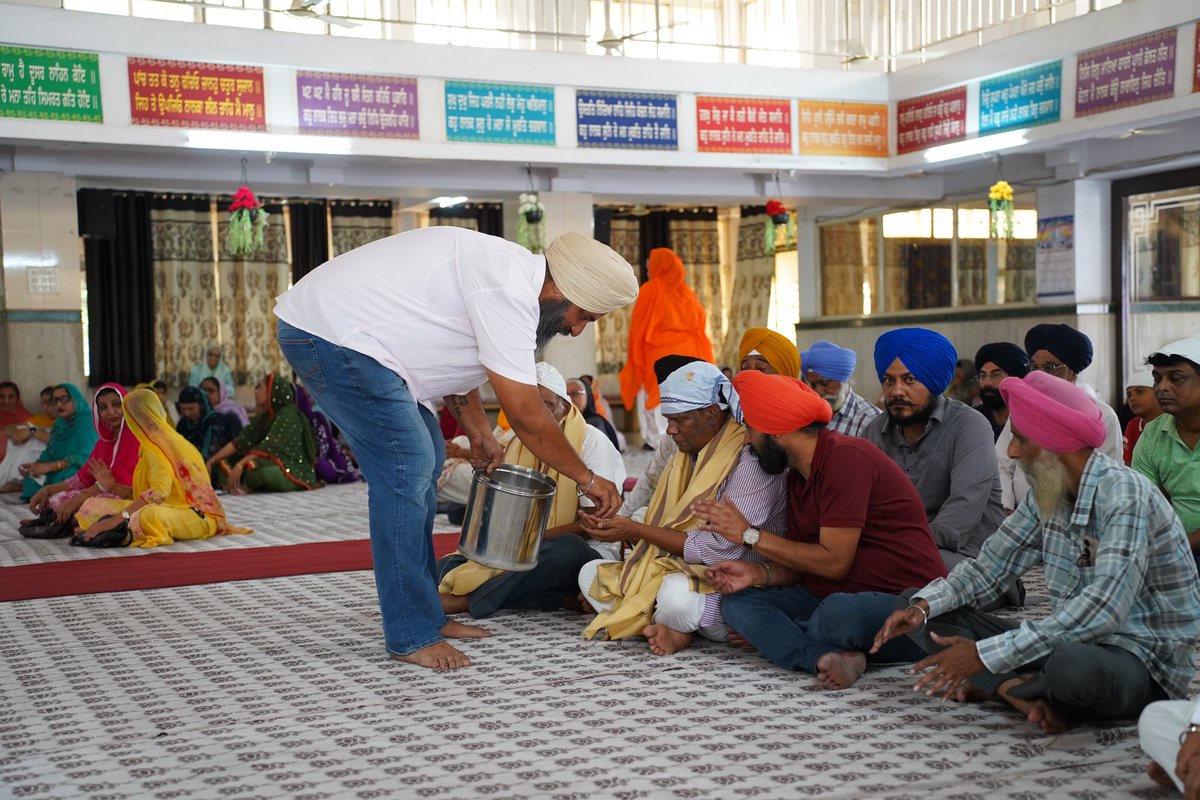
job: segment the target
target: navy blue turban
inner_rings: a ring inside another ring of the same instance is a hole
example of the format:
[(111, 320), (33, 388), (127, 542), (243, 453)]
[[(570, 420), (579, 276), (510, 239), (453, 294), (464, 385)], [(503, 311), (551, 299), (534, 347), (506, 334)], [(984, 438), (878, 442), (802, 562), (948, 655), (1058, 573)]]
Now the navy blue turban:
[(1015, 344), (1007, 342), (996, 342), (983, 345), (976, 354), (974, 361), (974, 365), (977, 372), (982, 372), (985, 364), (989, 362), (994, 363), (1010, 377), (1022, 378), (1029, 372), (1029, 358), (1025, 351)]
[(909, 372), (934, 395), (941, 395), (953, 380), (957, 364), (957, 353), (953, 345), (946, 337), (932, 330), (914, 327), (898, 329), (886, 332), (876, 340), (874, 358), (877, 373), (881, 384), (886, 371), (898, 357)]
[(1039, 350), (1046, 350), (1057, 358), (1074, 373), (1080, 373), (1091, 364), (1093, 356), (1093, 346), (1088, 336), (1065, 324), (1055, 324), (1045, 323), (1034, 326), (1027, 332), (1024, 343), (1026, 352), (1031, 356)]

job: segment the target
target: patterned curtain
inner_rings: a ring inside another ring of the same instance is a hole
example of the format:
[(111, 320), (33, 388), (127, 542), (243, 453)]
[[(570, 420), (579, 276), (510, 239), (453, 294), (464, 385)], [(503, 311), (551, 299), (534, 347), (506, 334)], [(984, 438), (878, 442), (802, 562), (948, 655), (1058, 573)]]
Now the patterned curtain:
[[(864, 282), (871, 293), (871, 309), (876, 312), (880, 308), (877, 272), (878, 258), (877, 222), (874, 218), (828, 224), (820, 227), (820, 260), (822, 295), (822, 314), (827, 316), (856, 315), (863, 313), (864, 301)], [(889, 298), (893, 288), (889, 285)]]
[(775, 272), (775, 256), (766, 252), (765, 242), (767, 217), (765, 213), (743, 216), (740, 221), (737, 236), (737, 255), (728, 310), (728, 335), (723, 341), (718, 359), (720, 363), (731, 364), (736, 371), (737, 348), (745, 331), (754, 327), (765, 327), (768, 323), (771, 293)]
[[(219, 234), (220, 260), (218, 266), (220, 299), (218, 311), (218, 318), (226, 359), (239, 385), (253, 384), (271, 371), (290, 375), (291, 369), (281, 354), (276, 339), (277, 319), (274, 314), (275, 298), (287, 290), (290, 273), (288, 254), (288, 238), (281, 205), (267, 203), (263, 206), (270, 216), (265, 235), (265, 249), (247, 256), (235, 257), (228, 252), (225, 243), (229, 214), (224, 211), (220, 212)], [(221, 198), (218, 207), (227, 208), (227, 199)]]
[(211, 200), (207, 197), (175, 196), (155, 196), (150, 210), (153, 264), (156, 348), (155, 353), (156, 375), (173, 387), (183, 385), (192, 367), (203, 358), (207, 346), (218, 341), (215, 285), (213, 263)]
[(724, 349), (726, 326), (727, 293), (731, 287), (723, 280), (720, 247), (719, 223), (714, 214), (712, 219), (672, 219), (669, 224), (671, 247), (682, 260), (687, 270), (688, 282), (705, 309), (707, 320), (707, 334), (719, 363)]
[(393, 234), (392, 205), (391, 201), (331, 201), (330, 205), (332, 226), (333, 257)]
[(474, 217), (458, 216), (435, 216), (431, 213), (429, 219), (429, 226), (454, 226), (464, 228), (475, 231), (479, 231), (479, 226), (478, 219)]
[[(614, 375), (620, 372), (626, 361), (629, 325), (633, 304), (608, 314), (597, 321), (595, 327), (597, 371), (598, 375)], [(641, 261), (641, 226), (637, 219), (612, 219), (610, 246), (638, 269)]]

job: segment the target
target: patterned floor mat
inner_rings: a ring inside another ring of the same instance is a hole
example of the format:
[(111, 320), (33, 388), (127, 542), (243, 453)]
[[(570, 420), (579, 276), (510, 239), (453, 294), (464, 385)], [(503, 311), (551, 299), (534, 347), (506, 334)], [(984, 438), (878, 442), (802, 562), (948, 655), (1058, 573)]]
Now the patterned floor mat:
[(495, 636), (463, 645), (476, 666), (443, 676), (384, 659), (371, 575), (360, 572), (11, 603), (0, 618), (0, 795), (27, 798), (175, 797), (718, 798), (732, 797), (925, 798), (1170, 797), (1148, 781), (1133, 727), (1080, 728), (1060, 737), (1045, 737), (1000, 707), (941, 704), (911, 692), (912, 679), (901, 667), (873, 668), (851, 691), (825, 692), (807, 675), (782, 672), (758, 657), (708, 643), (668, 658), (652, 657), (642, 641), (599, 643), (582, 641), (583, 617), (565, 614), (506, 613), (487, 621)]

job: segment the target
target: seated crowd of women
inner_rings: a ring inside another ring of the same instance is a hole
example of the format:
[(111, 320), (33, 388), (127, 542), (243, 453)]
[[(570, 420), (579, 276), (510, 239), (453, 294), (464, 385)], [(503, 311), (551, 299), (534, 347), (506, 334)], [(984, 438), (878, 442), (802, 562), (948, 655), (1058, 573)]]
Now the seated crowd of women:
[(182, 388), (177, 401), (178, 423), (173, 423), (164, 398), (166, 385), (142, 384), (129, 391), (119, 384), (107, 383), (96, 388), (91, 404), (75, 385), (63, 383), (42, 390), (38, 416), (24, 406), (18, 386), (10, 381), (0, 382), (0, 491), (27, 505), (35, 516), (20, 523), (21, 535), (34, 539), (68, 538), (73, 545), (154, 547), (183, 539), (204, 539), (220, 533), (248, 532), (229, 526), (216, 491), (222, 489), (231, 494), (310, 490), (329, 483), (351, 483), (363, 478), (340, 445), (335, 430), (304, 388), (270, 373), (255, 386), (256, 413), (252, 417), (228, 396), (230, 375), (220, 375), (219, 351), (216, 365), (211, 355), (189, 375), (196, 383)]

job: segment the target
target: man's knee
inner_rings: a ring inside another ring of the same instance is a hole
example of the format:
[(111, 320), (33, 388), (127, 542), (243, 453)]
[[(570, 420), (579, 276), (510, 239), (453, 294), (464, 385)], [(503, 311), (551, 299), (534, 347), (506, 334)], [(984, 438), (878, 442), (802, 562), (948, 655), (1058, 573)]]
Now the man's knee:
[(676, 573), (664, 577), (656, 599), (655, 623), (666, 625), (675, 630), (686, 632), (693, 632), (699, 628), (705, 605), (705, 595), (691, 591), (689, 577)]
[(765, 590), (757, 588), (749, 588), (739, 592), (723, 596), (721, 607), (722, 615), (729, 626), (735, 630), (741, 630), (739, 624), (752, 619), (760, 613), (765, 604), (764, 600)]

